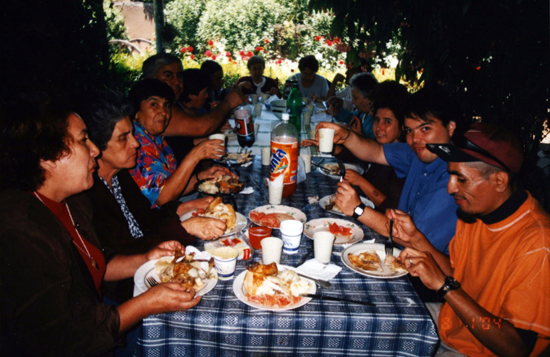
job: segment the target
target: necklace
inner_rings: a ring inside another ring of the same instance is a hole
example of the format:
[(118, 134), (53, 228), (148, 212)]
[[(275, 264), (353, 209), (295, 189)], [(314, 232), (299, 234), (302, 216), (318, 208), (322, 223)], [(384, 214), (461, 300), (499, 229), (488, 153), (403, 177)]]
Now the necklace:
[[(99, 266), (97, 262), (93, 257), (88, 250), (88, 249), (76, 226), (70, 210), (66, 202), (65, 205), (73, 226), (84, 248), (84, 249), (78, 245), (74, 239), (72, 241), (75, 246), (81, 251), (86, 254), (91, 261), (91, 264), (95, 271), (99, 271)], [(41, 203), (45, 205), (43, 201), (36, 192), (33, 192), (33, 196), (34, 195), (39, 199)]]

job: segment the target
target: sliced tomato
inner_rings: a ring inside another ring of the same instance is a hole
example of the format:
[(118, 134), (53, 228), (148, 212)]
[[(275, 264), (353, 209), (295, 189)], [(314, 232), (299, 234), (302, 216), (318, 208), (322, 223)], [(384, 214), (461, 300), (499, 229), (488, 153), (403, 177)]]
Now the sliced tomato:
[(352, 229), (348, 227), (343, 227), (337, 224), (337, 223), (333, 223), (329, 225), (329, 231), (333, 234), (343, 236), (348, 236), (352, 234)]

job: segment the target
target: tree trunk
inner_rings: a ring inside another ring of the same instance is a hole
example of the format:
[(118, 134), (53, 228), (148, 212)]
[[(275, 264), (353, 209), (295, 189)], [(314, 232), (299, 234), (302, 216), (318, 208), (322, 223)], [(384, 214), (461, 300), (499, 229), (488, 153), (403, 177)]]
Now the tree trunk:
[(163, 0), (154, 0), (154, 17), (155, 25), (156, 45), (157, 53), (161, 53), (164, 52), (163, 38), (164, 18), (163, 7), (164, 9)]

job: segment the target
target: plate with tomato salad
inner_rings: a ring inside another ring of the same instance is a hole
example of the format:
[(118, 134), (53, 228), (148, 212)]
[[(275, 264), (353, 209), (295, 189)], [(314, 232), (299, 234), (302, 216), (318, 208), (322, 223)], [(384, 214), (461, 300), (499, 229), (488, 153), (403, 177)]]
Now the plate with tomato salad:
[(364, 237), (364, 233), (358, 225), (352, 222), (343, 219), (323, 218), (316, 219), (306, 222), (304, 226), (304, 233), (308, 238), (313, 239), (314, 232), (327, 231), (333, 233), (336, 237), (334, 244), (336, 245), (351, 244), (361, 241)]
[(249, 217), (252, 222), (258, 225), (274, 229), (279, 229), (281, 221), (293, 219), (305, 223), (307, 219), (306, 215), (301, 211), (293, 207), (282, 205), (267, 205), (258, 207), (249, 212)]

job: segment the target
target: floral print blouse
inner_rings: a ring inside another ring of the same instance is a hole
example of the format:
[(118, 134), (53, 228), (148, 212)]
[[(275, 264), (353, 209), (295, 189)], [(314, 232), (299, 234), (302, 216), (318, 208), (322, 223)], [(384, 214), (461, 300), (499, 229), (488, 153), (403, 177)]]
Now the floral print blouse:
[(135, 136), (141, 146), (138, 151), (137, 164), (135, 168), (130, 171), (133, 178), (140, 188), (142, 192), (149, 200), (153, 208), (157, 208), (156, 202), (164, 185), (166, 179), (176, 170), (177, 162), (173, 152), (161, 135), (155, 136), (152, 135), (138, 122), (134, 120)]

